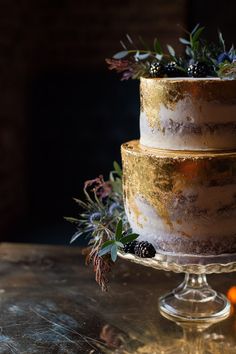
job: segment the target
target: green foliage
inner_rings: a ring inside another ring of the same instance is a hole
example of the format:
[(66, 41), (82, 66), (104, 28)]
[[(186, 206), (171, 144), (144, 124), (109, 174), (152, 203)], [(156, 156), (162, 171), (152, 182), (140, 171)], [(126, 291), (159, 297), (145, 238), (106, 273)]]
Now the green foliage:
[(117, 163), (115, 160), (113, 164), (114, 168), (114, 169), (117, 174), (119, 178), (122, 178), (122, 170), (118, 163)]
[[(222, 33), (218, 30), (218, 43), (214, 43), (206, 41), (202, 37), (205, 28), (197, 24), (191, 32), (184, 30), (186, 37), (179, 38), (180, 42), (185, 46), (185, 57), (183, 58), (175, 53), (175, 49), (167, 43), (167, 52), (163, 51), (160, 41), (155, 37), (151, 47), (139, 36), (137, 40), (133, 40), (128, 34), (126, 37), (121, 43), (123, 50), (115, 54), (112, 59), (108, 59), (106, 60), (111, 70), (115, 69), (118, 73), (122, 73), (122, 80), (133, 79), (137, 79), (141, 77), (151, 77), (150, 66), (156, 62), (162, 64), (164, 68), (168, 63), (175, 62), (178, 69), (182, 72), (182, 76), (187, 76), (187, 70), (190, 65), (199, 62), (206, 64), (209, 69), (208, 71), (208, 75), (213, 77), (218, 76), (221, 78), (235, 78), (234, 69), (234, 64), (229, 71), (225, 66), (223, 71), (220, 59), (218, 58), (223, 54), (228, 55), (228, 60), (231, 63), (236, 60), (235, 51), (233, 46), (227, 52), (224, 39)], [(166, 71), (163, 77), (168, 76), (168, 71)]]
[(123, 224), (121, 219), (120, 219), (117, 224), (113, 239), (111, 240), (106, 241), (102, 244), (101, 249), (99, 252), (99, 256), (103, 256), (110, 253), (112, 261), (115, 262), (117, 258), (117, 254), (119, 249), (123, 249), (125, 244), (130, 242), (134, 240), (138, 237), (138, 234), (126, 232), (123, 231)]
[(200, 37), (203, 31), (204, 31), (204, 27), (200, 27), (200, 26), (198, 23), (193, 30), (190, 33), (186, 32), (188, 33), (188, 37), (187, 39), (183, 38), (180, 38), (180, 42), (186, 46), (185, 52), (187, 56), (195, 61), (200, 59), (202, 60), (203, 53), (201, 52), (203, 51), (202, 48), (200, 41)]

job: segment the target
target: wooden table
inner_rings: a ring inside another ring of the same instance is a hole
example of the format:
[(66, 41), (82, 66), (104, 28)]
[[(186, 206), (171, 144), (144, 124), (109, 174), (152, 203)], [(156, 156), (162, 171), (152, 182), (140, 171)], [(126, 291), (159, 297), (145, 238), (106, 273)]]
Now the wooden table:
[[(236, 353), (236, 315), (232, 314), (229, 319), (211, 327), (196, 338), (194, 343), (183, 332), (182, 328), (162, 317), (158, 311), (158, 297), (171, 289), (180, 282), (182, 275), (149, 269), (144, 267), (119, 260), (111, 278), (110, 291), (102, 294), (94, 279), (92, 270), (84, 266), (84, 260), (77, 248), (53, 246), (2, 244), (0, 248), (1, 261), (0, 266), (1, 281), (0, 300), (1, 312), (0, 353), (32, 354), (36, 353), (45, 354), (55, 353), (62, 354), (87, 354), (109, 353), (124, 354), (134, 353), (151, 354), (210, 353), (219, 354)], [(234, 273), (208, 276), (212, 286), (224, 293), (236, 283), (236, 277)]]

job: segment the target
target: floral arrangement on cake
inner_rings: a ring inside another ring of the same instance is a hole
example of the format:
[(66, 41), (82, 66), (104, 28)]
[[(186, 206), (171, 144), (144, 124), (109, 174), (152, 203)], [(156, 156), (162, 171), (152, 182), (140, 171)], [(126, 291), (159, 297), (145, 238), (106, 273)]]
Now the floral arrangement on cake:
[(118, 163), (114, 161), (114, 170), (110, 172), (109, 179), (105, 181), (102, 175), (94, 179), (86, 181), (84, 185), (84, 190), (85, 200), (75, 199), (74, 200), (82, 210), (77, 218), (69, 217), (65, 217), (66, 220), (72, 223), (76, 226), (77, 230), (71, 239), (71, 243), (82, 237), (87, 240), (88, 246), (82, 251), (86, 257), (86, 265), (92, 264), (94, 269), (96, 281), (101, 287), (103, 291), (107, 290), (108, 277), (107, 276), (117, 258), (118, 251), (135, 254), (140, 257), (147, 258), (155, 256), (156, 252), (153, 246), (147, 242), (140, 242), (136, 241), (138, 234), (132, 233), (124, 209), (122, 187), (122, 171)]
[(159, 40), (155, 38), (151, 49), (140, 36), (137, 44), (129, 35), (126, 35), (126, 41), (120, 41), (123, 50), (118, 52), (110, 59), (105, 59), (108, 65), (110, 70), (115, 70), (122, 75), (122, 80), (135, 79), (142, 77), (160, 78), (165, 77), (191, 77), (195, 78), (216, 77), (227, 79), (236, 79), (236, 51), (233, 45), (227, 49), (221, 32), (218, 32), (218, 43), (207, 42), (202, 36), (204, 29), (198, 24), (191, 32), (185, 31), (188, 38), (179, 38), (180, 42), (185, 46), (185, 57), (178, 56), (173, 47), (167, 44), (167, 52), (164, 51)]

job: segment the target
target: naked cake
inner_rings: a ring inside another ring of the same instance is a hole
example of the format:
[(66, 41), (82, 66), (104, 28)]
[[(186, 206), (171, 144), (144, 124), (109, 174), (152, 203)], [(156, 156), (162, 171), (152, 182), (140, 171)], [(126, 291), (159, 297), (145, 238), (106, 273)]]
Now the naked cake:
[(168, 79), (148, 78), (141, 80), (141, 105), (140, 120), (141, 134), (140, 141), (136, 140), (122, 145), (123, 175), (123, 186), (125, 207), (127, 216), (133, 231), (139, 233), (139, 240), (146, 240), (153, 244), (158, 251), (192, 254), (222, 254), (236, 251), (236, 128), (236, 80), (204, 79)]

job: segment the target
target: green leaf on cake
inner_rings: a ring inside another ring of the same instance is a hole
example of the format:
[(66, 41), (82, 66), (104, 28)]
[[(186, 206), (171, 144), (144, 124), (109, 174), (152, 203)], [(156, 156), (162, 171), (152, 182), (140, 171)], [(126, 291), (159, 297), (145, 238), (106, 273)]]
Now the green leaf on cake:
[(126, 236), (125, 236), (120, 239), (121, 243), (125, 244), (133, 241), (140, 235), (133, 233), (131, 234), (130, 234)]
[(175, 58), (175, 51), (173, 47), (167, 44), (167, 48), (170, 55)]
[(114, 244), (111, 248), (111, 258), (113, 262), (115, 262), (117, 258), (118, 248), (116, 244)]
[(158, 39), (156, 37), (154, 40), (154, 45), (153, 43), (154, 49), (154, 50), (157, 54), (162, 55), (163, 53), (161, 45)]
[(113, 58), (118, 60), (121, 59), (122, 59), (128, 55), (128, 51), (121, 51), (117, 53), (113, 56)]
[(107, 240), (109, 241), (105, 241), (102, 246), (101, 249), (103, 249), (109, 246), (114, 244), (114, 240)]
[(100, 258), (101, 257), (105, 255), (110, 253), (111, 252), (111, 248), (112, 248), (114, 243), (113, 243), (110, 245), (105, 247), (100, 250), (99, 250), (98, 254)]
[(198, 41), (199, 41), (199, 39), (201, 35), (205, 28), (203, 27), (201, 27), (197, 29), (192, 35), (192, 42), (195, 43)]
[(190, 45), (190, 41), (184, 38), (180, 37), (179, 40), (182, 44), (186, 45)]
[(123, 225), (122, 220), (119, 220), (119, 221), (116, 227), (115, 236), (116, 240), (120, 240), (120, 239), (122, 236), (122, 231)]
[(121, 179), (122, 176), (122, 170), (119, 164), (118, 164), (115, 160), (113, 164), (114, 168), (114, 169), (117, 174)]

